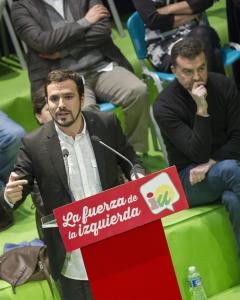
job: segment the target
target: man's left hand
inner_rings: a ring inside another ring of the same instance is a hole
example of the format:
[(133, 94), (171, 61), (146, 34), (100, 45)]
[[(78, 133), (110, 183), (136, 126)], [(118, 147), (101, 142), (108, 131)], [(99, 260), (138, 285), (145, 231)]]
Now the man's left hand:
[(202, 164), (201, 164), (197, 166), (190, 170), (190, 175), (189, 180), (191, 184), (192, 185), (193, 185), (202, 181), (205, 179), (206, 175), (212, 166), (212, 165), (216, 163), (217, 162), (211, 159), (206, 163)]

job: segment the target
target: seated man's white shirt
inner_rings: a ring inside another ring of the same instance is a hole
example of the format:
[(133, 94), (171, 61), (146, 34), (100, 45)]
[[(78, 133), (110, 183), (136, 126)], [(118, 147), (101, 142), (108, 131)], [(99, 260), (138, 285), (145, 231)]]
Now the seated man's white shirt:
[(64, 11), (63, 0), (44, 0), (44, 2), (53, 7), (63, 18), (63, 19), (65, 18), (64, 13)]
[[(61, 15), (63, 19), (65, 19), (64, 10), (63, 0), (44, 0), (44, 2), (51, 6)], [(103, 72), (107, 72), (112, 71), (114, 66), (113, 62), (111, 62), (105, 66), (97, 71), (98, 73)], [(83, 18), (82, 21), (86, 22), (90, 24), (87, 20), (88, 19)]]
[(15, 207), (13, 206), (15, 205), (11, 203), (8, 199), (5, 194), (5, 191), (4, 193), (4, 199), (11, 208)]

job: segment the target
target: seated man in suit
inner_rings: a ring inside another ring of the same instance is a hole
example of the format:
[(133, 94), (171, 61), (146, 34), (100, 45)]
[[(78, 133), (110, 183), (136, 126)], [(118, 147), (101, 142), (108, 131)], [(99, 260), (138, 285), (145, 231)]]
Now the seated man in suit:
[(28, 47), (27, 60), (29, 76), (33, 92), (37, 91), (43, 84), (47, 75), (51, 70), (60, 69), (69, 69), (80, 72), (85, 78), (85, 99), (84, 106), (91, 106), (96, 108), (96, 99), (112, 102), (122, 107), (125, 120), (125, 133), (130, 144), (140, 153), (146, 153), (148, 149), (148, 141), (149, 105), (147, 89), (146, 85), (133, 74), (131, 66), (113, 42), (111, 36), (111, 25), (108, 12), (100, 0), (64, 0), (57, 1), (45, 0), (20, 0), (14, 2), (12, 8), (12, 18), (15, 29), (20, 39), (24, 41)]
[[(12, 169), (16, 159), (17, 154), (19, 149), (21, 137), (23, 137), (25, 133), (24, 129), (19, 125), (9, 118), (8, 118), (6, 114), (0, 111), (0, 191), (5, 188), (5, 185), (8, 180), (9, 175)], [(0, 205), (0, 231), (4, 230), (13, 224), (13, 217), (12, 212), (6, 212)]]
[[(114, 114), (88, 111), (81, 111), (84, 100), (84, 87), (82, 78), (77, 72), (62, 70), (49, 72), (46, 86), (46, 91), (48, 108), (53, 120), (47, 123), (28, 135), (23, 139), (16, 165), (10, 177), (1, 200), (6, 209), (15, 208), (21, 203), (32, 190), (36, 179), (43, 202), (44, 210), (47, 215), (52, 213), (53, 209), (76, 200), (82, 199), (115, 186), (119, 184), (118, 164), (127, 178), (133, 180), (133, 170), (127, 162), (92, 139), (94, 135), (125, 156), (136, 166), (135, 170), (143, 176), (144, 172), (131, 146), (127, 143), (120, 126)], [(62, 299), (75, 300), (81, 299), (86, 300), (92, 299), (87, 276), (80, 250), (76, 250), (67, 255), (58, 229), (45, 229), (44, 235), (48, 250), (50, 264), (53, 278), (59, 280), (62, 293)], [(67, 158), (63, 159), (63, 152), (68, 152)], [(17, 179), (20, 174), (24, 179)]]
[(199, 40), (192, 38), (185, 38), (173, 46), (172, 53), (172, 70), (176, 78), (159, 96), (154, 106), (154, 114), (163, 136), (167, 149), (170, 163), (176, 165), (189, 203), (190, 207), (213, 203), (221, 201), (229, 212), (240, 255), (240, 117), (240, 95), (233, 81), (221, 74), (208, 72), (206, 58), (202, 44)]

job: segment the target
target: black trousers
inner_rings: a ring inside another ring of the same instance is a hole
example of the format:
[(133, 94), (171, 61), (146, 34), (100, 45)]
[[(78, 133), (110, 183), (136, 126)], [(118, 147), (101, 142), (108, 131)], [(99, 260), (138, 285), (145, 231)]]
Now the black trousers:
[(93, 300), (93, 297), (89, 283), (89, 281), (85, 280), (76, 280), (65, 277), (61, 275), (58, 282), (60, 292), (62, 300)]

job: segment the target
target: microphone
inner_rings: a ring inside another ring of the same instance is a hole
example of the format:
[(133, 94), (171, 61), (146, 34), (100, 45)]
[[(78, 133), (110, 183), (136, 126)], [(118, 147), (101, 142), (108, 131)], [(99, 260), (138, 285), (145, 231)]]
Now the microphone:
[(72, 192), (70, 188), (70, 182), (69, 167), (68, 160), (69, 152), (65, 147), (63, 150), (62, 148), (62, 153), (64, 161), (66, 167), (67, 177), (68, 186), (70, 195), (72, 201), (74, 201), (74, 198)]
[(68, 160), (69, 152), (65, 147), (62, 151), (63, 157), (65, 163), (67, 175), (68, 186), (70, 186), (69, 177), (69, 169)]
[(68, 157), (69, 153), (69, 152), (65, 147), (62, 151), (63, 157), (65, 157), (63, 158)]
[(130, 165), (132, 169), (136, 179), (140, 178), (139, 177), (132, 162), (127, 158), (119, 152), (113, 148), (103, 142), (99, 137), (94, 135), (95, 136), (91, 136), (92, 141), (100, 143), (102, 146), (108, 149), (116, 154), (124, 160)]

